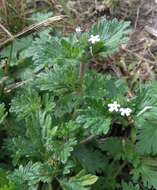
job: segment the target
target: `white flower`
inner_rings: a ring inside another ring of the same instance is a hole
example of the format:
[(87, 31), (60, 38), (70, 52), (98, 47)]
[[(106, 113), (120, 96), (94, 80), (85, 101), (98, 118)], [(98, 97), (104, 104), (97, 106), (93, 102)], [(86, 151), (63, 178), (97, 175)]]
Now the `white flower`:
[(88, 41), (92, 43), (92, 44), (96, 44), (95, 43), (100, 41), (100, 36), (99, 35), (93, 36), (95, 35), (91, 35)]
[(130, 116), (130, 115), (132, 112), (133, 111), (129, 108), (120, 108), (119, 112), (121, 113), (121, 116)]
[(76, 30), (76, 33), (80, 34), (82, 31), (81, 27), (77, 26), (79, 27), (76, 27), (75, 32)]
[(108, 104), (109, 110), (111, 112), (115, 111), (116, 112), (120, 111), (119, 110), (120, 104), (117, 103), (117, 101), (115, 101), (111, 104)]

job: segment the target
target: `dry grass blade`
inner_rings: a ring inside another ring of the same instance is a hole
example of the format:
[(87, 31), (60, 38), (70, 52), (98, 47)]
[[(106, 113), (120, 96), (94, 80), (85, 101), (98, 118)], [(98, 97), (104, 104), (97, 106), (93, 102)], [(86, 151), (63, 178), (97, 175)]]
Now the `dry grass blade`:
[(155, 37), (157, 37), (157, 30), (151, 27), (147, 26), (144, 27), (146, 28), (144, 28), (146, 32), (147, 32), (151, 35)]
[(0, 44), (0, 48), (4, 47), (6, 45), (16, 39), (29, 34), (30, 33), (31, 33), (43, 27), (47, 27), (56, 22), (63, 20), (63, 19), (67, 17), (64, 15), (59, 15), (61, 16), (57, 16), (51, 17), (39, 23), (35, 24), (32, 25), (28, 27), (19, 33), (13, 36), (12, 36), (6, 40), (1, 43)]
[(0, 23), (0, 28), (11, 38), (14, 36)]
[(130, 50), (125, 48), (126, 49), (123, 49), (125, 52), (130, 54), (138, 58), (139, 60), (147, 62), (151, 64), (154, 64), (155, 62), (156, 61), (152, 61), (148, 59), (141, 56), (141, 55)]

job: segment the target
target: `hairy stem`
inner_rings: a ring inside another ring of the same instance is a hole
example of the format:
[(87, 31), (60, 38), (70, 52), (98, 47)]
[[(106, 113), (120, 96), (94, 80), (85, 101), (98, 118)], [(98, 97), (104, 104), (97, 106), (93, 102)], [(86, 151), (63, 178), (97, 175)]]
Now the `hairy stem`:
[(79, 86), (80, 84), (78, 91), (78, 95), (80, 95), (82, 90), (82, 87), (84, 79), (86, 68), (86, 64), (81, 63), (80, 65), (79, 76), (79, 84), (80, 82)]
[(86, 67), (86, 65), (82, 63), (80, 65), (79, 78), (81, 83), (82, 83), (84, 78)]

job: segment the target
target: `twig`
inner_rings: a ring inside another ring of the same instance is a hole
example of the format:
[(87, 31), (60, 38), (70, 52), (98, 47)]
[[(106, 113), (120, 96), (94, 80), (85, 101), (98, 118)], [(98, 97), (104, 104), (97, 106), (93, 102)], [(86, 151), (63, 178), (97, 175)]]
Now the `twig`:
[(122, 164), (122, 166), (121, 164), (117, 171), (114, 175), (113, 178), (116, 178), (127, 164), (127, 161), (124, 161)]
[(144, 30), (151, 35), (155, 37), (157, 37), (157, 30), (154, 29), (154, 28), (147, 26), (145, 26)]
[(147, 59), (132, 51), (126, 48), (122, 50), (126, 51), (125, 52), (129, 53), (143, 61), (147, 62), (151, 64), (152, 64), (156, 63)]
[(153, 6), (143, 15), (146, 17), (157, 8), (157, 6)]
[(14, 40), (28, 34), (29, 33), (30, 33), (42, 27), (47, 27), (53, 23), (58, 21), (62, 20), (68, 16), (62, 15), (59, 16), (51, 17), (39, 23), (35, 24), (32, 25), (25, 29), (21, 32), (13, 36), (1, 43), (0, 44), (0, 48), (1, 48)]
[(94, 0), (95, 6), (96, 8), (98, 4), (97, 0)]
[(139, 7), (138, 5), (137, 11), (135, 23), (134, 28), (135, 31), (136, 29), (139, 17), (141, 5)]
[(11, 91), (24, 85), (33, 80), (33, 78), (30, 78), (30, 79), (23, 81), (12, 84), (4, 88), (4, 92), (6, 93), (10, 93)]
[(80, 142), (80, 144), (86, 144), (92, 141), (92, 140), (96, 138), (96, 136), (94, 135), (92, 135), (88, 137)]

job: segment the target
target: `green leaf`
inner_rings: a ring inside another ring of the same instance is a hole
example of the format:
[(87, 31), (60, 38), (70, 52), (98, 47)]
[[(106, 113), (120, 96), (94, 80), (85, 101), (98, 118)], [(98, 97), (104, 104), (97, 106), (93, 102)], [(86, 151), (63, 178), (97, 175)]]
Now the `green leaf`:
[[(106, 94), (107, 93), (106, 88), (106, 83), (107, 77), (93, 70), (90, 70), (85, 76), (83, 90), (85, 99), (86, 98), (100, 100), (102, 100)], [(94, 77), (94, 81), (93, 79)]]
[(64, 57), (66, 58), (73, 59), (77, 59), (81, 58), (84, 52), (84, 50), (80, 45), (78, 42), (78, 40), (76, 36), (75, 35), (71, 35), (67, 38), (63, 38), (61, 41), (63, 52)]
[(39, 110), (40, 106), (41, 106), (40, 103), (41, 102), (40, 98), (38, 94), (35, 90), (33, 90), (29, 87), (28, 86), (26, 90), (26, 87), (23, 91), (23, 94), (20, 94), (20, 93), (13, 98), (11, 104), (10, 112), (16, 113), (17, 117), (20, 119), (27, 118), (25, 117), (32, 115), (30, 114), (34, 113)]
[(8, 61), (11, 67), (12, 66), (18, 65), (23, 58), (24, 57), (21, 57), (20, 53), (30, 46), (30, 45), (32, 41), (32, 36), (28, 36), (30, 37), (26, 37), (21, 39), (15, 40), (9, 45), (1, 51), (0, 56), (1, 56), (8, 59)]
[(138, 180), (141, 179), (143, 183), (144, 186), (148, 189), (154, 187), (152, 188), (157, 189), (157, 179), (156, 181), (157, 177), (157, 160), (152, 158), (143, 158), (141, 161), (141, 165), (140, 163), (139, 167), (135, 168), (132, 172), (134, 176), (134, 179)]
[(36, 67), (36, 71), (40, 70), (42, 68), (51, 66), (55, 64), (63, 65), (66, 61), (68, 65), (69, 64), (71, 63), (76, 64), (82, 55), (83, 51), (85, 50), (81, 48), (75, 35), (71, 35), (68, 37), (54, 36), (56, 37), (51, 36), (49, 30), (45, 30), (45, 31), (40, 32), (38, 37), (33, 41), (31, 46), (27, 49), (23, 51), (21, 55), (22, 55), (23, 58), (31, 58), (33, 62)]
[(60, 180), (61, 188), (62, 186), (63, 190), (89, 190), (88, 186), (92, 185), (93, 184), (97, 181), (98, 178), (96, 176), (88, 174), (86, 176), (84, 171), (80, 171), (76, 176), (70, 178), (69, 181), (65, 180)]
[(89, 129), (92, 135), (93, 134), (98, 135), (103, 134), (107, 134), (108, 130), (109, 131), (111, 123), (111, 118), (105, 116), (101, 111), (92, 109), (93, 108), (88, 108), (90, 109), (85, 112), (85, 114), (83, 111), (83, 114), (78, 116), (76, 120), (76, 122), (84, 127), (84, 129)]
[(75, 176), (71, 178), (71, 181), (77, 182), (81, 183), (82, 186), (86, 186), (85, 187), (93, 184), (97, 181), (98, 177), (94, 175), (89, 174), (85, 175), (85, 171), (83, 170), (81, 171)]
[[(60, 44), (60, 40), (56, 37), (52, 38), (53, 37), (49, 34), (49, 30), (44, 30), (46, 31), (42, 31), (39, 35), (39, 37), (35, 38), (36, 39), (32, 42), (31, 46), (24, 51), (22, 53), (22, 57), (25, 58), (32, 58), (32, 60), (35, 66), (41, 66), (38, 68), (40, 69), (48, 65), (52, 65), (55, 61), (55, 59), (62, 55), (61, 53), (62, 53)], [(38, 70), (37, 67), (36, 68), (36, 70)]]
[(102, 172), (105, 168), (106, 164), (106, 162), (104, 154), (103, 154), (98, 150), (93, 150), (95, 149), (89, 146), (79, 146), (74, 152), (73, 154), (82, 166), (84, 168), (88, 171), (94, 173), (98, 172)]
[[(126, 43), (128, 39), (128, 37), (126, 36), (128, 32), (128, 28), (130, 24), (130, 22), (120, 21), (116, 20), (118, 19), (114, 19), (109, 21), (107, 20), (103, 20), (99, 22), (93, 26), (90, 32), (90, 34), (96, 35), (100, 35), (101, 41), (100, 41), (101, 43), (96, 44), (96, 48), (95, 45), (93, 48), (93, 52), (100, 53), (102, 52), (102, 55), (106, 57), (111, 55), (117, 51), (121, 44)], [(103, 42), (103, 47), (102, 45)]]
[(125, 143), (121, 138), (111, 137), (112, 138), (108, 138), (105, 142), (99, 143), (99, 148), (103, 151), (107, 151), (109, 155), (113, 155), (111, 156), (115, 157), (113, 158), (118, 160), (121, 159), (124, 153)]
[(142, 85), (141, 90), (137, 92), (137, 96), (132, 103), (134, 104), (135, 108), (136, 115), (134, 119), (135, 119), (135, 124), (137, 128), (137, 148), (138, 152), (142, 155), (148, 154), (155, 155), (157, 154), (157, 147), (156, 149), (157, 143), (156, 139), (157, 137), (157, 129), (156, 125), (157, 119), (157, 83), (155, 82), (150, 83), (152, 84), (149, 83)]
[(133, 185), (132, 183), (128, 183), (122, 182), (122, 186), (123, 190), (140, 190), (139, 185)]
[(57, 159), (61, 160), (62, 163), (65, 164), (70, 156), (71, 156), (71, 154), (74, 149), (73, 147), (77, 144), (77, 142), (75, 138), (72, 138), (70, 139), (66, 142), (63, 144), (58, 143), (56, 142), (54, 149), (55, 149), (55, 153), (57, 157)]
[(40, 90), (45, 91), (47, 90), (51, 92), (52, 91), (53, 91), (57, 94), (55, 95), (60, 95), (60, 94), (69, 92), (70, 91), (75, 89), (75, 85), (76, 85), (78, 78), (77, 80), (77, 75), (75, 69), (71, 67), (67, 67), (67, 66), (62, 67), (55, 65), (52, 71), (48, 71), (39, 75), (38, 76), (36, 83), (37, 87), (39, 87)]
[(7, 184), (2, 187), (0, 187), (0, 190), (17, 190), (15, 186), (16, 185), (11, 184)]
[(138, 129), (137, 140), (137, 149), (139, 153), (143, 155), (145, 154), (149, 154), (156, 155), (157, 153), (157, 128), (156, 123), (152, 123), (148, 121), (146, 122), (145, 120), (145, 124), (144, 122), (142, 128)]
[[(36, 163), (34, 164), (33, 165), (30, 161), (25, 167), (21, 165), (20, 164), (19, 168), (14, 171), (14, 173), (9, 176), (10, 180), (18, 187), (24, 188), (24, 190), (29, 188), (30, 185), (34, 186), (34, 188), (37, 189), (37, 184), (39, 181), (37, 180), (36, 182), (36, 177), (38, 176), (38, 172), (39, 170), (40, 164)], [(36, 188), (35, 187), (36, 185)]]
[(0, 187), (1, 187), (6, 184), (8, 183), (7, 175), (7, 171), (1, 168), (0, 169)]
[(15, 169), (15, 171), (9, 177), (10, 180), (18, 187), (24, 188), (24, 190), (33, 190), (31, 189), (37, 190), (40, 181), (41, 182), (51, 182), (52, 177), (53, 173), (53, 172), (52, 168), (45, 163), (46, 164), (43, 164), (39, 162), (34, 163), (30, 162), (25, 166), (20, 165), (18, 169)]
[(51, 17), (53, 14), (52, 12), (42, 13), (44, 12), (39, 12), (35, 13), (32, 15), (30, 20), (31, 20), (35, 23), (43, 21)]
[(0, 105), (0, 124), (3, 123), (3, 122), (7, 115), (7, 112), (6, 112), (4, 103), (3, 103), (1, 104)]
[[(120, 99), (124, 99), (124, 93), (125, 95), (128, 91), (128, 87), (127, 83), (123, 80), (119, 79), (118, 80), (114, 78), (113, 78), (110, 76), (108, 76), (104, 82), (105, 84), (106, 94), (106, 98), (111, 99), (116, 99), (114, 100)], [(126, 101), (126, 98), (125, 99)]]
[[(136, 109), (135, 110), (137, 114), (137, 119), (136, 117), (137, 121), (140, 115), (140, 118), (143, 117), (145, 118), (145, 114), (149, 114), (148, 118), (149, 117), (151, 117), (151, 114), (154, 118), (156, 116), (157, 96), (157, 82), (155, 81), (151, 82), (147, 82), (149, 83), (142, 85), (140, 89), (138, 89), (136, 93), (137, 95), (133, 101), (132, 102), (135, 106)], [(145, 108), (146, 110), (143, 113), (143, 111)], [(154, 110), (153, 112), (151, 111)]]

